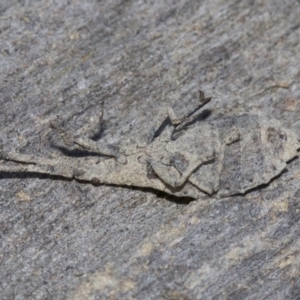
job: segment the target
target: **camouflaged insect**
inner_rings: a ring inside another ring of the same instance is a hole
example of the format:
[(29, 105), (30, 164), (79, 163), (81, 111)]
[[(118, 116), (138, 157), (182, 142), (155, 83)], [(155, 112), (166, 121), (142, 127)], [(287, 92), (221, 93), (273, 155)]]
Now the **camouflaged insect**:
[[(73, 134), (63, 131), (56, 122), (51, 125), (60, 135), (66, 146), (78, 147), (98, 154), (102, 157), (91, 157), (87, 160), (78, 158), (64, 157), (56, 159), (39, 158), (14, 152), (8, 153), (0, 152), (0, 172), (30, 172), (56, 175), (77, 180), (90, 182), (94, 184), (108, 184), (124, 186), (132, 186), (156, 189), (180, 197), (184, 196), (196, 199), (208, 195), (228, 196), (243, 193), (268, 182), (283, 171), (287, 167), (287, 162), (295, 157), (300, 146), (298, 139), (295, 133), (284, 127), (276, 120), (270, 120), (265, 117), (252, 115), (243, 115), (226, 117), (213, 120), (195, 122), (202, 113), (200, 109), (211, 100), (204, 98), (204, 94), (200, 90), (200, 101), (179, 118), (171, 107), (161, 114), (151, 129), (145, 145), (133, 145), (125, 149), (110, 145), (104, 146), (84, 136), (89, 131), (99, 125), (100, 119)], [(166, 120), (172, 121), (167, 125)], [(15, 162), (10, 164), (4, 161)]]

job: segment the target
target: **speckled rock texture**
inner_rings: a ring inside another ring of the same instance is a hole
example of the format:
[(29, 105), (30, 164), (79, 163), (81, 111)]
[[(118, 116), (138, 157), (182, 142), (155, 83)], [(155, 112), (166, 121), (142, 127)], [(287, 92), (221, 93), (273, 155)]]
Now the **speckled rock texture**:
[[(300, 2), (287, 0), (247, 1), (192, 1), (72, 0), (34, 1), (0, 0), (0, 146), (4, 151), (17, 150), (22, 153), (51, 158), (64, 156), (63, 144), (49, 128), (50, 121), (58, 117), (63, 121), (65, 130), (81, 128), (86, 120), (98, 114), (104, 101), (104, 122), (99, 132), (99, 143), (118, 143), (128, 146), (147, 133), (149, 124), (164, 106), (177, 103), (176, 108), (179, 112), (200, 88), (213, 99), (209, 105), (211, 119), (241, 113), (265, 114), (278, 119), (287, 127), (300, 132)], [(290, 162), (288, 170), (269, 184), (244, 195), (226, 198), (190, 201), (147, 190), (110, 186), (98, 186), (34, 174), (0, 174), (0, 299), (232, 299), (300, 299), (300, 161), (296, 159)]]

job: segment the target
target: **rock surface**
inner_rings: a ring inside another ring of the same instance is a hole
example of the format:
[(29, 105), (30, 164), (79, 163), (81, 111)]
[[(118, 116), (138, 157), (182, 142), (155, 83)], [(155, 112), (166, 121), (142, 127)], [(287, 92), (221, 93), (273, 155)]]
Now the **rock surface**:
[[(46, 157), (64, 156), (61, 142), (49, 128), (49, 122), (58, 117), (63, 120), (65, 129), (80, 128), (86, 120), (98, 114), (104, 101), (104, 123), (99, 133), (101, 143), (120, 143), (128, 146), (147, 133), (148, 125), (164, 106), (177, 103), (176, 109), (180, 113), (199, 87), (212, 97), (209, 118), (246, 112), (266, 114), (278, 119), (287, 127), (299, 131), (300, 91), (300, 2), (272, 0), (262, 1), (130, 1), (62, 0), (20, 1), (2, 0), (0, 4), (0, 105), (0, 131), (1, 147), (6, 151), (17, 149), (21, 152)], [(107, 186), (96, 186), (34, 174), (0, 174), (0, 299), (265, 299), (300, 299), (300, 201), (300, 163), (297, 158), (289, 164), (288, 171), (268, 185), (243, 196), (189, 202), (150, 191)]]

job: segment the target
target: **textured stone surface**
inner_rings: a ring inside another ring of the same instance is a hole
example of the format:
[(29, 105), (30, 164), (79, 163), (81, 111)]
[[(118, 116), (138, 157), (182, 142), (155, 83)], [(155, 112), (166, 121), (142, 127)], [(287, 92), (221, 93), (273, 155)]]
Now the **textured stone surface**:
[[(81, 127), (87, 119), (98, 113), (104, 100), (105, 113), (100, 142), (130, 144), (142, 135), (146, 135), (153, 117), (158, 114), (162, 106), (177, 103), (177, 112), (185, 108), (184, 102), (193, 97), (199, 87), (215, 99), (210, 104), (211, 118), (246, 112), (263, 113), (279, 119), (288, 128), (299, 129), (300, 73), (300, 1), (195, 1), (64, 1), (20, 1), (2, 0), (0, 4), (0, 105), (0, 131), (1, 147), (6, 151), (17, 149), (23, 153), (52, 157), (62, 156), (61, 143), (49, 128), (49, 122), (59, 116), (64, 122), (65, 129)], [(299, 224), (300, 220), (300, 160), (290, 162), (288, 171), (269, 185), (245, 195), (218, 200), (186, 202), (150, 191), (106, 186), (99, 187), (45, 176), (17, 174), (0, 174), (0, 291), (2, 299), (141, 299), (298, 299), (300, 292)]]

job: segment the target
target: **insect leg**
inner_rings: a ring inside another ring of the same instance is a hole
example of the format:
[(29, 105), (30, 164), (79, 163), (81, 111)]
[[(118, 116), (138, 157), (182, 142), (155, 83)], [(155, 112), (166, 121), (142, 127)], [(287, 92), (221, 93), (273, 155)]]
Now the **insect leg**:
[(185, 116), (185, 117), (182, 118), (181, 122), (177, 123), (178, 124), (175, 128), (176, 132), (180, 130), (188, 124), (193, 122), (194, 121), (206, 112), (204, 111), (202, 111), (201, 108), (211, 101), (212, 98), (206, 98), (205, 99), (204, 94), (200, 89), (199, 92), (199, 105), (196, 106), (191, 108)]
[(154, 160), (151, 159), (148, 161), (153, 170), (160, 179), (167, 184), (172, 187), (174, 187), (178, 186), (177, 182), (181, 179), (181, 175), (176, 169), (171, 166), (169, 167), (158, 162)]
[(174, 127), (176, 131), (181, 129), (189, 123), (193, 122), (196, 119), (203, 113), (200, 109), (204, 106), (211, 101), (211, 98), (205, 98), (203, 92), (199, 90), (199, 101), (196, 105), (192, 104), (187, 110), (186, 113), (181, 116), (177, 116), (173, 108), (172, 107), (168, 107), (159, 114), (151, 128), (151, 129), (147, 137), (147, 143), (152, 142), (154, 138), (160, 135), (167, 126), (169, 121)]
[(0, 163), (0, 172), (11, 172), (9, 173), (17, 172), (21, 172), (28, 173), (26, 172), (45, 174), (56, 175), (68, 178), (73, 178), (76, 168), (69, 163), (65, 160), (59, 160), (55, 159), (55, 160), (40, 158), (35, 158), (30, 155), (26, 155), (15, 152), (8, 153), (0, 152), (0, 159), (7, 161), (13, 162), (15, 164), (10, 164), (8, 165)]
[(177, 165), (173, 163), (169, 166), (157, 161), (153, 159), (149, 159), (148, 161), (150, 165), (156, 174), (166, 183), (174, 188), (182, 186), (187, 180), (190, 176), (202, 163), (207, 161), (211, 159), (212, 158), (206, 158), (206, 157), (202, 160), (197, 157), (196, 157), (192, 159), (191, 159), (189, 165), (185, 171), (181, 170)]
[[(126, 163), (126, 157), (119, 152), (119, 147), (112, 145), (101, 145), (89, 138), (80, 136), (86, 132), (91, 130), (91, 125), (89, 125), (80, 129), (75, 133), (69, 133), (63, 130), (57, 122), (52, 122), (50, 125), (52, 129), (55, 129), (58, 133), (66, 146), (73, 147), (76, 145), (83, 149), (106, 156), (110, 157), (114, 157), (119, 163), (124, 164)], [(99, 123), (101, 119), (102, 121), (103, 112), (99, 119)]]

